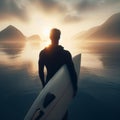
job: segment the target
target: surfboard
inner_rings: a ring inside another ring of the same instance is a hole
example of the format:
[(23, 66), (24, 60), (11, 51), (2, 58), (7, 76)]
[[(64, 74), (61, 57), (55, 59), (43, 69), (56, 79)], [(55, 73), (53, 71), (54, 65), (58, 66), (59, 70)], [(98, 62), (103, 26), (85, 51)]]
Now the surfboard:
[[(67, 69), (66, 65), (63, 65), (58, 71), (51, 79), (47, 84), (41, 91), (38, 96), (33, 103), (31, 107), (25, 117), (24, 120), (61, 120), (63, 117), (67, 109), (73, 98), (73, 89), (70, 76), (69, 75), (68, 69)], [(79, 77), (80, 65), (81, 60), (81, 56), (80, 54), (73, 57), (73, 61), (74, 65), (77, 75), (77, 77)]]

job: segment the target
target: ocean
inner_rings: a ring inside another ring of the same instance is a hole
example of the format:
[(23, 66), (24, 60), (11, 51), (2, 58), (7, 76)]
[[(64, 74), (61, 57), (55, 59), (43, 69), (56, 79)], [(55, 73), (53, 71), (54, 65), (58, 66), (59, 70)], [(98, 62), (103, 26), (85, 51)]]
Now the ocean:
[[(119, 58), (120, 52), (120, 45), (116, 44), (105, 44), (101, 46), (94, 47), (84, 48), (88, 50), (81, 50), (78, 46), (72, 49), (73, 56), (76, 54), (81, 53), (82, 55), (81, 64), (81, 68), (78, 83), (78, 91), (76, 96), (70, 105), (68, 109), (69, 113), (69, 120), (120, 120), (120, 61), (119, 63), (120, 57)], [(27, 112), (35, 99), (39, 93), (42, 89), (41, 82), (38, 75), (38, 59), (40, 50), (44, 48), (44, 43), (39, 43), (41, 44), (30, 42), (26, 42), (19, 46), (19, 43), (0, 43), (0, 109), (0, 120), (23, 120)]]

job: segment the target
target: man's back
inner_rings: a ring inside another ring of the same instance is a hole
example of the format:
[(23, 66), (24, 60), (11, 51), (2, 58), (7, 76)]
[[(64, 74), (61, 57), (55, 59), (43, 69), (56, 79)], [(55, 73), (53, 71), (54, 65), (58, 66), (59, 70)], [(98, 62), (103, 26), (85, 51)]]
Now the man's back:
[(47, 77), (46, 81), (47, 83), (50, 79), (60, 68), (61, 67), (65, 64), (67, 65), (71, 64), (72, 60), (71, 62), (71, 54), (67, 51), (62, 48), (64, 47), (57, 45), (59, 46), (52, 46), (52, 45), (48, 47), (41, 51), (40, 55), (40, 59), (41, 59), (40, 63), (45, 65), (47, 69)]

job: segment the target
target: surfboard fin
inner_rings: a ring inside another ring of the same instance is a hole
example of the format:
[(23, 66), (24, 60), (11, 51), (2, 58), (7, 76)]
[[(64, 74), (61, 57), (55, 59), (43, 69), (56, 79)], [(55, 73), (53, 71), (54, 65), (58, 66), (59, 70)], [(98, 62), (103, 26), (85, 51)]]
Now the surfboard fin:
[(46, 97), (45, 98), (43, 104), (44, 109), (45, 108), (55, 99), (55, 95), (51, 93), (47, 93)]

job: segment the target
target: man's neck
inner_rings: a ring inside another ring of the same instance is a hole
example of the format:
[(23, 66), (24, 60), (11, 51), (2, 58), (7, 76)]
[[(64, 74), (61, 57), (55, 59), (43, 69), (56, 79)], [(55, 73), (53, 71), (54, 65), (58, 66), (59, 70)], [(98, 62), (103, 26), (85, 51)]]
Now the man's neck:
[(58, 46), (60, 44), (56, 43), (53, 43), (50, 45), (54, 46)]

